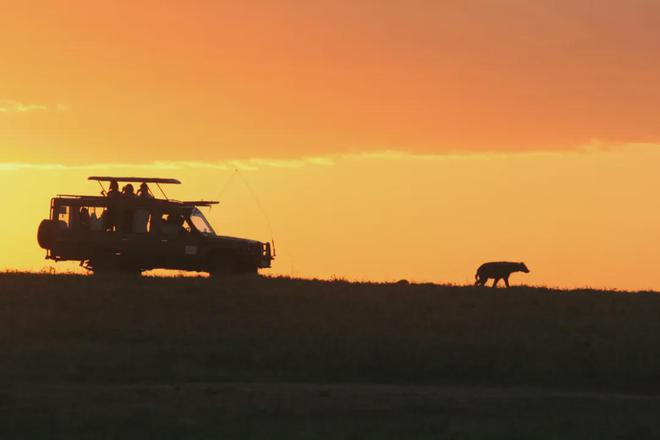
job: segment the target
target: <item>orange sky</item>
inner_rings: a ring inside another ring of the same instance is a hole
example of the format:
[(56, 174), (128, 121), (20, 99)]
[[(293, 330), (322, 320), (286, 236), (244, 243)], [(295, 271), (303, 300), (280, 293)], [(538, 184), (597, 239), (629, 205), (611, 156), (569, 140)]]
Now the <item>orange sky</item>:
[[(0, 190), (3, 197), (21, 204), (20, 221), (0, 220), (0, 235), (20, 256), (0, 256), (0, 267), (39, 268), (44, 265), (33, 234), (53, 192), (96, 191), (83, 178), (102, 170), (182, 177), (181, 194), (214, 195), (238, 159), (261, 196), (279, 238), (281, 256), (272, 273), (376, 279), (409, 279), (468, 282), (481, 260), (510, 258), (528, 261), (532, 272), (526, 281), (563, 286), (660, 287), (651, 272), (660, 265), (655, 228), (660, 211), (653, 198), (659, 183), (660, 116), (660, 3), (652, 1), (530, 1), (514, 0), (409, 1), (109, 2), (27, 0), (3, 3), (0, 18)], [(229, 189), (214, 219), (235, 234), (268, 238), (261, 218), (240, 195), (240, 187)]]

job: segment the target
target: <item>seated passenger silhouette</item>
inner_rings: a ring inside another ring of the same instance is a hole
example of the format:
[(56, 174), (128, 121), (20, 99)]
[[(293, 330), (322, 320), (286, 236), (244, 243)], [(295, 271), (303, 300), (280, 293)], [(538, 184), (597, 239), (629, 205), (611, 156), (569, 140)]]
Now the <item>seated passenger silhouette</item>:
[(95, 210), (91, 213), (90, 218), (90, 230), (93, 231), (101, 231), (105, 230), (103, 222), (104, 221), (103, 214), (99, 218), (97, 215), (95, 211)]
[(79, 219), (78, 217), (80, 229), (85, 230), (89, 230), (90, 228), (90, 218), (89, 211), (87, 207), (82, 207), (79, 211)]
[(167, 235), (176, 235), (184, 231), (183, 225), (184, 221), (183, 216), (176, 214), (168, 214), (166, 219), (163, 223), (162, 228), (162, 232)]

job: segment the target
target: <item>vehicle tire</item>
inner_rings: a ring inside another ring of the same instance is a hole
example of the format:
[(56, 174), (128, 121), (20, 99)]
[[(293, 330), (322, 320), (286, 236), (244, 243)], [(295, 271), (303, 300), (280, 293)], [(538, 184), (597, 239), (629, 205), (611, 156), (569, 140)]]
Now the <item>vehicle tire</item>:
[(238, 267), (237, 262), (235, 257), (231, 255), (216, 255), (210, 260), (209, 275), (213, 278), (223, 278), (231, 276), (235, 276), (238, 272)]
[(54, 241), (57, 231), (57, 225), (54, 221), (49, 219), (44, 219), (46, 220), (42, 220), (38, 228), (37, 240), (41, 248), (46, 249), (50, 249)]
[(96, 275), (122, 275), (137, 276), (141, 275), (141, 269), (130, 266), (122, 265), (121, 262), (111, 256), (101, 256), (90, 260), (89, 265), (93, 274)]
[(96, 276), (134, 276), (136, 277), (141, 276), (142, 271), (138, 269), (118, 268), (98, 267), (92, 268), (92, 274)]
[(238, 256), (231, 254), (226, 255), (217, 255), (212, 258), (209, 271), (210, 276), (214, 278), (241, 277), (257, 276), (258, 272), (258, 269), (256, 265), (245, 263)]
[(256, 266), (248, 265), (242, 265), (238, 271), (238, 274), (246, 276), (254, 276), (258, 275), (258, 269)]

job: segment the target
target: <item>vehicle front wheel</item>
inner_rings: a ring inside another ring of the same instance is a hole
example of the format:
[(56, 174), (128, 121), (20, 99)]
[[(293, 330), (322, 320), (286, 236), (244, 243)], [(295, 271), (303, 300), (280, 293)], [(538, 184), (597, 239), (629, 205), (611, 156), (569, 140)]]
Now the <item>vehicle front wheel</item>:
[(234, 262), (228, 258), (222, 258), (218, 257), (213, 259), (210, 265), (209, 271), (209, 275), (213, 278), (223, 278), (234, 275), (236, 271)]
[(212, 260), (210, 266), (209, 273), (212, 278), (222, 278), (240, 276), (256, 276), (258, 273), (257, 267), (252, 265), (241, 264), (237, 259), (229, 257), (217, 257)]

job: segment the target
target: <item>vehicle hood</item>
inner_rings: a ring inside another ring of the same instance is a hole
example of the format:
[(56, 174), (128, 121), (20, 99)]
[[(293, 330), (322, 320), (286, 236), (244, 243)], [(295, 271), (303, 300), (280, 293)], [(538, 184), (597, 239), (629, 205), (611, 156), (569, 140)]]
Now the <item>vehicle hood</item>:
[(252, 244), (256, 246), (259, 246), (263, 244), (263, 243), (257, 240), (248, 239), (221, 235), (218, 235), (214, 236), (210, 236), (209, 238), (213, 240), (222, 241), (227, 242), (228, 241), (244, 243)]

